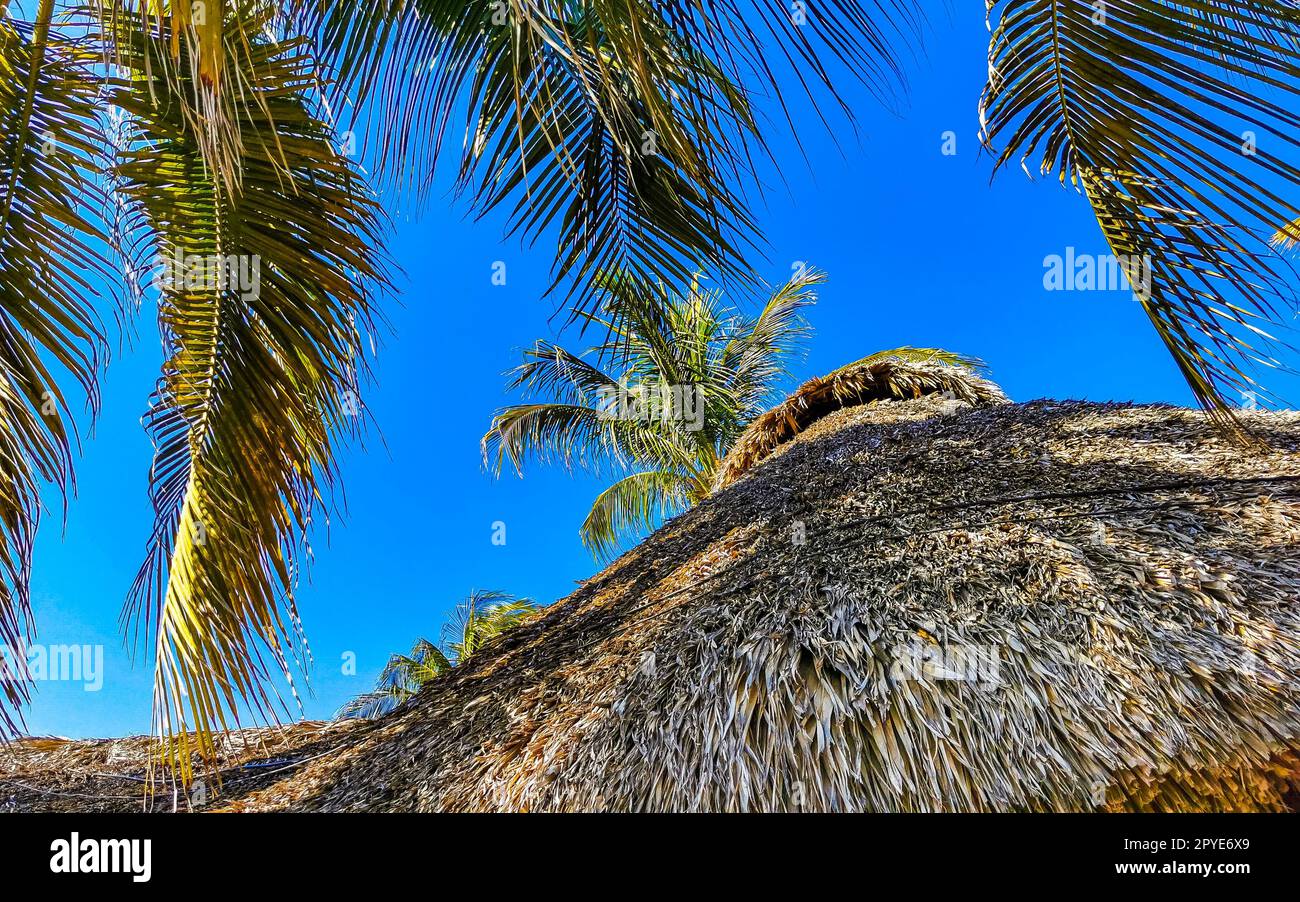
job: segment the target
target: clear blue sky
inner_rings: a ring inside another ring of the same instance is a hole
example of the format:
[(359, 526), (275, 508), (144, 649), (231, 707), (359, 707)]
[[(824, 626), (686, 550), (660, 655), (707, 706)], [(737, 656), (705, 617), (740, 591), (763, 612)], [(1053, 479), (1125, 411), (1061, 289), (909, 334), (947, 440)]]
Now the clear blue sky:
[[(913, 66), (906, 108), (891, 114), (862, 93), (849, 92), (859, 116), (860, 140), (844, 127), (837, 146), (810, 117), (802, 128), (807, 164), (786, 136), (773, 140), (786, 186), (774, 174), (758, 217), (771, 246), (765, 278), (783, 283), (794, 261), (809, 261), (831, 276), (811, 317), (816, 333), (797, 379), (819, 374), (876, 350), (905, 344), (942, 346), (986, 359), (995, 378), (1015, 400), (1049, 397), (1191, 403), (1190, 393), (1129, 293), (1045, 292), (1043, 258), (1073, 245), (1083, 254), (1107, 251), (1084, 200), (1052, 180), (1029, 181), (1019, 169), (1006, 170), (990, 185), (991, 160), (978, 152), (977, 102), (986, 72), (986, 32), (981, 8), (965, 2), (951, 19), (935, 20), (925, 57)], [(507, 401), (502, 374), (537, 337), (553, 338), (550, 301), (541, 300), (552, 249), (502, 241), (500, 219), (474, 222), (448, 198), (435, 196), (417, 221), (398, 219), (391, 251), (406, 274), (399, 303), (388, 310), (395, 332), (380, 351), (368, 403), (382, 430), (344, 456), (349, 515), (314, 537), (315, 562), (298, 595), (315, 662), (304, 698), (307, 717), (329, 717), (347, 697), (368, 689), (388, 656), (423, 634), (435, 636), (450, 608), (473, 588), (498, 588), (549, 602), (565, 596), (596, 568), (577, 540), (577, 528), (599, 486), (591, 479), (535, 468), (524, 479), (492, 480), (481, 470), (478, 443), (493, 410)], [(32, 583), (40, 642), (104, 644), (104, 686), (97, 694), (70, 683), (40, 683), (26, 719), (31, 733), (83, 737), (148, 731), (152, 662), (129, 660), (116, 619), (142, 556), (151, 522), (146, 492), (151, 449), (139, 421), (161, 362), (155, 326), (143, 315), (133, 346), (116, 355), (103, 382), (103, 413), (77, 467), (79, 492), (61, 523), (56, 494), (41, 529)], [(507, 262), (507, 286), (494, 288), (489, 277), (493, 260)], [(958, 155), (941, 156), (942, 133), (957, 132)], [(358, 675), (342, 676), (341, 658), (349, 650), (357, 655)], [(491, 544), (491, 523), (507, 523), (507, 545)], [(1297, 381), (1278, 376), (1269, 383), (1295, 399)], [(560, 337), (580, 350), (577, 334)]]

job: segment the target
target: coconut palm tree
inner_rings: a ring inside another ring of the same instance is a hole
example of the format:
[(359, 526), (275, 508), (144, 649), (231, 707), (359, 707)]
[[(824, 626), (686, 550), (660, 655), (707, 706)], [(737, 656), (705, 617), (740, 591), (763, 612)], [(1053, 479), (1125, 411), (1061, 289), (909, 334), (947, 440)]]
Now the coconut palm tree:
[[(74, 385), (95, 410), (96, 380), (114, 322), (129, 317), (139, 273), (158, 261), (179, 261), (159, 283), (158, 317), (168, 353), (148, 420), (157, 446), (151, 491), (158, 518), (127, 614), (155, 659), (155, 723), (183, 780), (193, 751), (212, 758), (212, 737), (244, 703), (267, 715), (279, 706), (267, 678), (302, 656), (293, 592), (308, 532), (338, 479), (333, 447), (361, 423), (364, 339), (390, 278), (381, 243), (386, 223), (367, 179), (426, 198), (448, 154), (456, 185), (477, 213), (500, 212), (510, 232), (554, 248), (554, 293), (581, 316), (598, 311), (605, 272), (682, 286), (701, 268), (752, 286), (751, 250), (762, 242), (748, 195), (772, 129), (753, 99), (770, 95), (793, 124), (792, 89), (806, 89), (819, 113), (852, 115), (840, 87), (854, 79), (888, 101), (925, 29), (921, 0), (824, 0), (810, 4), (710, 0), (95, 0), (91, 20), (64, 17), (75, 0), (0, 0), (0, 640), (17, 643), (31, 630), (27, 589), (41, 484), (71, 485)], [(1153, 260), (1143, 306), (1200, 401), (1232, 429), (1228, 396), (1250, 383), (1246, 360), (1273, 361), (1265, 327), (1292, 292), (1289, 269), (1266, 239), (1300, 235), (1300, 105), (1300, 10), (1292, 0), (1124, 0), (989, 0), (989, 77), (982, 103), (983, 140), (1000, 168), (1015, 161), (1071, 185), (1090, 206), (1115, 254)], [(190, 262), (256, 260), (261, 266), (258, 292), (219, 278), (190, 279)], [(10, 732), (26, 689), (7, 682), (0, 714)], [(134, 279), (122, 280), (110, 247), (124, 255)], [(99, 114), (106, 105), (120, 121), (107, 135)]]
[[(508, 384), (538, 399), (498, 410), (482, 442), (485, 464), (499, 476), (507, 460), (521, 476), (525, 458), (584, 468), (599, 475), (618, 474), (619, 478), (597, 496), (579, 531), (581, 541), (597, 557), (610, 557), (621, 540), (699, 502), (712, 493), (721, 463), (747, 425), (770, 407), (783, 390), (790, 362), (810, 331), (802, 311), (815, 301), (815, 288), (826, 276), (803, 266), (786, 284), (772, 293), (757, 315), (749, 316), (723, 303), (720, 290), (703, 288), (698, 277), (682, 292), (623, 273), (603, 281), (602, 314), (589, 317), (609, 337), (582, 355), (552, 343), (538, 340)], [(939, 349), (899, 348), (872, 356), (974, 366), (979, 362)]]
[(373, 719), (390, 712), (412, 697), (427, 683), (466, 661), (488, 641), (524, 623), (539, 610), (539, 606), (530, 600), (495, 591), (477, 590), (456, 607), (451, 620), (443, 626), (440, 642), (435, 643), (423, 637), (417, 640), (409, 654), (396, 654), (391, 657), (378, 679), (375, 689), (348, 702), (339, 712), (339, 717)]

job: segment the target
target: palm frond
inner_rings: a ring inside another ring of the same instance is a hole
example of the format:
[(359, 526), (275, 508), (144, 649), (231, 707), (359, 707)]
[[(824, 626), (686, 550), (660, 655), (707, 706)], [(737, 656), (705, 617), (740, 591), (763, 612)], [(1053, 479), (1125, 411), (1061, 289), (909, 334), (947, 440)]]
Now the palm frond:
[(565, 296), (580, 313), (596, 310), (599, 273), (613, 270), (683, 284), (699, 266), (740, 282), (750, 278), (746, 257), (758, 236), (740, 187), (754, 181), (754, 160), (767, 152), (750, 96), (764, 90), (780, 99), (784, 87), (768, 54), (783, 53), (791, 76), (814, 98), (831, 96), (849, 113), (834, 87), (833, 70), (845, 69), (884, 96), (892, 95), (901, 81), (901, 48), (916, 43), (923, 23), (918, 2), (834, 0), (801, 6), (797, 14), (777, 0), (751, 5), (725, 0), (685, 4), (635, 0), (515, 0), (467, 5), (449, 0), (387, 0), (362, 6), (341, 0), (303, 0), (293, 5), (299, 27), (312, 36), (337, 77), (340, 96), (374, 100), (367, 132), (378, 146), (379, 170), (428, 188), (436, 160), (452, 141), (459, 145), (459, 186), (471, 192), (478, 211), (507, 209), (511, 228), (531, 240), (556, 235), (555, 288), (567, 282)]
[[(94, 283), (112, 282), (111, 269), (102, 252), (107, 235), (95, 212), (106, 204), (96, 176), (105, 147), (97, 110), (96, 55), (87, 43), (51, 32), (54, 2), (42, 0), (35, 25), (16, 21), (0, 9), (0, 643), (18, 656), (31, 636), (29, 581), (32, 549), (41, 507), (40, 482), (52, 482), (65, 492), (72, 480), (70, 408), (52, 370), (63, 370), (79, 383), (93, 409), (98, 407), (97, 369), (105, 338), (93, 303), (98, 296)], [(0, 734), (14, 731), (28, 690), (26, 681), (4, 678), (0, 699)]]
[[(138, 229), (161, 266), (159, 313), (167, 360), (146, 421), (157, 447), (150, 490), (158, 521), (124, 616), (155, 636), (155, 722), (176, 775), (189, 779), (191, 751), (210, 761), (214, 730), (228, 727), (245, 705), (261, 718), (284, 709), (271, 677), (306, 659), (294, 594), (307, 529), (337, 478), (333, 442), (360, 427), (359, 380), (365, 369), (361, 331), (372, 328), (371, 289), (387, 287), (381, 216), (352, 165), (332, 150), (332, 135), (305, 99), (314, 71), (301, 41), (277, 42), (260, 36), (226, 58), (224, 71), (261, 95), (239, 109), (242, 190), (234, 196), (221, 189), (181, 105), (171, 102), (172, 82), (148, 63), (166, 48), (170, 32), (164, 25), (145, 34), (129, 28), (118, 32), (118, 58), (128, 65), (131, 78), (117, 86), (112, 100), (132, 117), (138, 139), (117, 164), (116, 173), (139, 216)], [(220, 277), (229, 260), (238, 262), (240, 279)], [(181, 44), (182, 72), (192, 72)]]
[(815, 287), (827, 281), (825, 273), (810, 267), (801, 267), (787, 283), (772, 293), (756, 318), (743, 320), (734, 327), (733, 334), (722, 348), (718, 363), (734, 393), (743, 418), (749, 419), (763, 412), (771, 401), (781, 381), (788, 378), (790, 358), (799, 350), (811, 331), (802, 313), (817, 301)]
[(387, 690), (374, 690), (353, 698), (340, 707), (335, 716), (338, 719), (354, 719), (373, 720), (390, 713), (411, 697), (409, 694)]
[(934, 364), (959, 367), (978, 372), (988, 368), (986, 363), (980, 359), (939, 348), (919, 348), (908, 346), (879, 351), (839, 369), (834, 372), (857, 368), (880, 361), (889, 360), (905, 363)]
[(375, 689), (351, 700), (341, 707), (336, 716), (340, 718), (375, 719), (391, 712), (418, 693), (419, 689), (429, 681), (450, 671), (454, 665), (439, 646), (423, 638), (419, 638), (408, 655), (393, 654), (381, 673)]
[[(471, 68), (462, 58), (481, 51), (476, 35), (490, 26), (540, 29), (540, 23), (552, 23), (554, 43), (568, 50), (563, 29), (590, 19), (604, 24), (608, 48), (602, 60), (622, 63), (621, 69), (647, 96), (656, 96), (655, 77), (663, 74), (654, 57), (642, 52), (643, 43), (668, 42), (693, 55), (708, 60), (732, 82), (781, 95), (778, 70), (769, 61), (772, 53), (782, 54), (805, 91), (815, 100), (828, 94), (848, 112), (835, 87), (832, 59), (883, 100), (893, 99), (905, 80), (903, 53), (917, 45), (925, 24), (922, 4), (905, 0), (827, 0), (796, 11), (780, 0), (749, 4), (726, 0), (687, 4), (593, 0), (565, 4), (553, 1), (487, 4), (486, 16), (445, 0), (378, 0), (363, 6), (338, 0), (297, 0), (288, 4), (304, 31), (314, 36), (321, 55), (331, 65), (340, 95), (349, 94), (359, 103), (374, 96), (398, 101), (379, 106), (385, 111), (449, 103), (457, 81), (421, 78), (440, 59), (460, 68)], [(689, 104), (690, 96), (675, 97), (690, 112), (700, 114), (709, 108)], [(608, 73), (599, 70), (588, 77), (595, 81)]]
[(1300, 246), (1300, 218), (1285, 225), (1274, 234), (1273, 241), (1273, 245), (1287, 249), (1293, 249)]
[(463, 663), (482, 648), (485, 643), (522, 624), (537, 613), (539, 606), (531, 600), (492, 590), (477, 590), (456, 607), (451, 620), (443, 626), (441, 644), (436, 644), (424, 638), (418, 639), (408, 655), (393, 655), (380, 675), (375, 689), (351, 700), (338, 711), (339, 718), (375, 719), (391, 712), (417, 694), (423, 686)]
[[(611, 468), (621, 468), (635, 462), (656, 463), (669, 466), (691, 460), (692, 452), (681, 447), (675, 435), (667, 434), (653, 421), (625, 418), (614, 406), (620, 396), (612, 395), (609, 404), (524, 403), (498, 410), (481, 442), (485, 466), (498, 476), (507, 460), (521, 476), (524, 461), (531, 457), (542, 463), (559, 463), (567, 469), (581, 468), (593, 472), (603, 472)], [(626, 387), (619, 387), (628, 395)]]
[[(1094, 4), (1049, 0), (992, 0), (989, 80), (982, 102), (985, 142), (997, 150), (999, 166), (1017, 159), (1076, 187), (1089, 201), (1112, 251), (1120, 258), (1150, 267), (1150, 284), (1139, 293), (1144, 308), (1197, 398), (1225, 427), (1236, 428), (1226, 395), (1254, 384), (1245, 368), (1251, 364), (1277, 365), (1266, 330), (1284, 300), (1291, 308), (1287, 266), (1266, 243), (1278, 225), (1300, 217), (1294, 195), (1300, 159), (1300, 9), (1290, 0), (1139, 0)], [(1290, 198), (1278, 193), (1290, 184)]]
[[(627, 364), (627, 369), (643, 376), (650, 376), (669, 384), (679, 384), (687, 381), (687, 373), (680, 361), (682, 336), (674, 329), (675, 321), (680, 321), (680, 315), (675, 315), (674, 308), (682, 306), (682, 294), (673, 291), (665, 281), (622, 270), (599, 273), (595, 284), (600, 300), (599, 315), (593, 313), (585, 318), (604, 327), (610, 337), (600, 348), (601, 356), (615, 354)], [(693, 284), (697, 276), (693, 272), (685, 284)]]
[(353, 3), (300, 3), (299, 22), (333, 64), (342, 88), (378, 99), (369, 132), (379, 146), (379, 170), (425, 192), (454, 121), (464, 116), (457, 185), (472, 194), (479, 215), (500, 207), (509, 217), (509, 231), (534, 242), (553, 229), (556, 236), (555, 285), (565, 282), (580, 308), (590, 305), (594, 274), (612, 268), (669, 275), (688, 273), (702, 258), (739, 277), (743, 272), (742, 247), (755, 231), (743, 204), (722, 182), (741, 165), (737, 148), (720, 139), (713, 125), (742, 136), (756, 130), (745, 96), (711, 61), (683, 43), (653, 4), (588, 0), (579, 4), (552, 2), (453, 3), (446, 0), (391, 0), (361, 12)]
[[(144, 68), (165, 82), (165, 90), (152, 94), (156, 103), (164, 99), (178, 110), (208, 168), (217, 189), (228, 196), (239, 192), (242, 181), (242, 128), (237, 120), (252, 111), (250, 105), (258, 107), (256, 116), (268, 115), (263, 93), (245, 77), (252, 63), (252, 45), (270, 29), (279, 5), (268, 0), (92, 0), (102, 33), (111, 38), (104, 43), (111, 63), (128, 68)], [(115, 39), (132, 33), (141, 40), (130, 42)], [(117, 53), (130, 43), (131, 55)], [(269, 158), (277, 164), (285, 162), (273, 155)], [(147, 35), (161, 40), (143, 40)]]
[(552, 401), (589, 405), (598, 401), (602, 394), (617, 389), (619, 381), (596, 365), (552, 342), (538, 340), (533, 347), (524, 353), (524, 363), (511, 371), (508, 389), (521, 389), (529, 396), (543, 396)]
[(677, 472), (660, 470), (634, 473), (619, 480), (598, 495), (580, 529), (580, 537), (583, 544), (595, 557), (602, 559), (610, 557), (617, 551), (622, 540), (637, 530), (651, 530), (664, 518), (685, 509), (692, 499), (692, 483)]
[(527, 621), (538, 611), (539, 606), (532, 600), (493, 590), (477, 590), (456, 608), (452, 618), (443, 628), (443, 646), (450, 660), (457, 666), (465, 662), (487, 642)]

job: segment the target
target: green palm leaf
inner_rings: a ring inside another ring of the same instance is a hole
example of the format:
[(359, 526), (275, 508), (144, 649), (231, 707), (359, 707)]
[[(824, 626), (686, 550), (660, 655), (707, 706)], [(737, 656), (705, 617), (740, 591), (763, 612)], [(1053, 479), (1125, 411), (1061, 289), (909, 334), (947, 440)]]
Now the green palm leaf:
[(529, 395), (553, 399), (542, 403), (520, 404), (498, 411), (482, 441), (483, 462), (499, 475), (507, 459), (519, 473), (527, 456), (598, 472), (625, 467), (628, 461), (646, 459), (687, 461), (689, 457), (655, 426), (611, 416), (607, 406), (629, 388), (626, 380), (620, 382), (583, 358), (549, 342), (540, 341), (525, 354), (525, 362), (513, 371), (510, 389), (522, 389)]
[[(358, 379), (364, 368), (361, 330), (371, 328), (370, 287), (387, 285), (381, 246), (381, 216), (350, 163), (333, 152), (330, 132), (304, 98), (312, 82), (312, 64), (299, 40), (282, 43), (259, 37), (224, 65), (261, 97), (240, 108), (241, 189), (232, 196), (219, 186), (180, 104), (171, 102), (171, 82), (151, 62), (168, 49), (166, 27), (143, 35), (129, 28), (119, 32), (118, 56), (130, 66), (131, 80), (117, 86), (113, 100), (131, 116), (138, 135), (115, 169), (138, 216), (138, 233), (161, 260), (186, 260), (162, 282), (158, 316), (168, 357), (147, 419), (156, 447), (151, 490), (158, 521), (125, 616), (156, 635), (155, 721), (175, 773), (188, 780), (191, 751), (211, 760), (214, 730), (228, 727), (245, 704), (261, 717), (284, 709), (269, 679), (306, 655), (293, 594), (306, 533), (337, 477), (332, 445), (359, 426)], [(229, 258), (240, 262), (238, 282), (190, 278), (190, 264), (215, 266)]]
[(651, 531), (657, 523), (689, 506), (696, 486), (679, 472), (661, 470), (634, 473), (619, 480), (598, 495), (580, 529), (580, 537), (583, 544), (594, 556), (604, 559), (613, 556), (623, 538), (640, 530)]
[(700, 265), (738, 281), (750, 278), (745, 254), (758, 237), (740, 186), (754, 181), (754, 160), (767, 151), (749, 100), (754, 92), (783, 93), (766, 55), (779, 47), (799, 82), (814, 97), (833, 96), (832, 69), (844, 68), (886, 96), (900, 83), (899, 48), (916, 39), (921, 23), (915, 2), (832, 0), (800, 7), (799, 22), (785, 3), (740, 4), (727, 0), (682, 4), (635, 0), (533, 0), (467, 4), (445, 0), (387, 0), (362, 6), (340, 0), (305, 0), (294, 5), (299, 27), (312, 36), (337, 77), (340, 96), (375, 100), (369, 126), (384, 172), (428, 189), (435, 163), (448, 143), (459, 147), (459, 187), (471, 193), (480, 213), (500, 207), (509, 215), (510, 230), (532, 239), (556, 236), (555, 280), (580, 312), (597, 307), (600, 273), (616, 270), (649, 282), (660, 279), (684, 285)]
[(463, 663), (480, 650), (485, 643), (522, 624), (536, 614), (540, 606), (530, 600), (492, 590), (477, 590), (456, 607), (451, 620), (443, 627), (440, 645), (423, 638), (418, 639), (409, 654), (392, 656), (380, 676), (375, 689), (352, 700), (341, 708), (337, 716), (344, 718), (374, 719), (391, 712), (419, 692), (423, 686)]
[[(102, 250), (107, 239), (103, 227), (91, 211), (103, 209), (106, 201), (95, 177), (105, 141), (97, 122), (96, 52), (83, 40), (66, 38), (51, 31), (54, 3), (42, 0), (34, 25), (13, 20), (0, 7), (0, 644), (18, 656), (31, 634), (29, 583), (32, 549), (40, 510), (39, 483), (48, 480), (64, 490), (72, 479), (68, 399), (55, 381), (53, 368), (61, 368), (80, 384), (94, 409), (97, 405), (96, 370), (105, 339), (93, 303), (97, 296), (91, 282), (112, 281)], [(0, 733), (17, 729), (14, 715), (27, 698), (27, 682), (4, 678), (0, 706)]]
[(348, 702), (338, 712), (338, 718), (375, 719), (394, 710), (416, 694), (427, 682), (451, 670), (454, 664), (439, 647), (426, 639), (420, 638), (407, 655), (396, 654), (390, 658), (379, 678), (375, 689)]
[[(246, 78), (253, 64), (252, 45), (273, 26), (280, 4), (269, 0), (92, 0), (103, 34), (156, 38), (150, 60), (150, 72), (166, 82), (164, 94), (176, 108), (211, 173), (215, 187), (224, 194), (236, 194), (242, 180), (243, 130), (237, 120), (256, 106), (259, 117), (270, 114), (262, 92)], [(112, 62), (130, 69), (138, 60), (116, 51), (130, 42), (110, 40), (105, 42)], [(287, 162), (271, 156), (275, 164), (287, 166)]]
[(661, 434), (638, 423), (619, 420), (600, 407), (558, 403), (517, 404), (497, 412), (481, 443), (485, 464), (499, 475), (507, 459), (522, 476), (523, 461), (530, 456), (547, 463), (559, 463), (568, 469), (579, 468), (600, 472), (624, 466), (630, 461), (661, 455), (671, 456), (679, 452)]
[(539, 608), (531, 599), (520, 599), (507, 593), (491, 590), (477, 590), (456, 608), (452, 618), (444, 627), (442, 632), (443, 646), (455, 665), (462, 664), (491, 640), (520, 625), (532, 617)]
[(990, 79), (982, 102), (986, 141), (998, 150), (999, 166), (1017, 159), (1074, 186), (1086, 196), (1114, 253), (1124, 259), (1151, 261), (1152, 280), (1142, 304), (1200, 403), (1231, 429), (1235, 424), (1225, 395), (1254, 384), (1245, 368), (1251, 364), (1276, 365), (1267, 329), (1285, 300), (1292, 307), (1287, 268), (1266, 242), (1279, 225), (1298, 218), (1294, 190), (1281, 197), (1279, 185), (1300, 183), (1300, 115), (1295, 112), (1300, 89), (1300, 10), (1289, 0), (1132, 0), (1099, 4), (1046, 0), (997, 0), (989, 5), (994, 28), (990, 50)]
[(803, 317), (804, 311), (816, 302), (815, 286), (826, 282), (826, 274), (811, 267), (801, 267), (791, 280), (772, 294), (756, 318), (742, 318), (734, 327), (734, 333), (721, 349), (718, 366), (726, 372), (742, 419), (748, 420), (762, 413), (774, 401), (781, 382), (789, 377), (788, 363), (802, 350), (811, 331)]

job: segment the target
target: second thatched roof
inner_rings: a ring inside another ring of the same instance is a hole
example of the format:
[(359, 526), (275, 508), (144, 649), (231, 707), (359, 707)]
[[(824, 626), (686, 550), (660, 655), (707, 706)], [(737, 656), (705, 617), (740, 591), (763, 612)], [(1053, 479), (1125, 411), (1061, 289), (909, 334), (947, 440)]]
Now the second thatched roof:
[(869, 358), (804, 383), (783, 402), (751, 423), (729, 451), (719, 471), (715, 489), (726, 488), (813, 424), (840, 409), (876, 402), (914, 400), (930, 395), (940, 395), (951, 407), (965, 405), (984, 406), (1008, 401), (1001, 389), (993, 383), (976, 375), (972, 368), (940, 362), (921, 363), (907, 362), (885, 356)]

